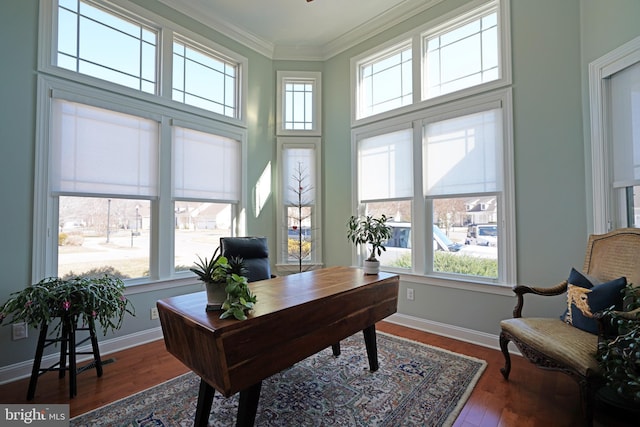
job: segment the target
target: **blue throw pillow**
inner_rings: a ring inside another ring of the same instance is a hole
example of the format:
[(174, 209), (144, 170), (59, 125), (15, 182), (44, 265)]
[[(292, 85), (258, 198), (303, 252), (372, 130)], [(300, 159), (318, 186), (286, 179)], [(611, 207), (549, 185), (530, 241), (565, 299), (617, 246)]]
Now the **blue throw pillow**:
[(562, 317), (565, 322), (578, 328), (595, 334), (599, 333), (597, 321), (593, 318), (593, 314), (597, 312), (613, 306), (618, 310), (622, 308), (622, 291), (626, 286), (626, 278), (622, 277), (605, 283), (597, 284), (592, 283), (594, 280), (573, 269), (568, 279), (567, 300), (567, 310)]

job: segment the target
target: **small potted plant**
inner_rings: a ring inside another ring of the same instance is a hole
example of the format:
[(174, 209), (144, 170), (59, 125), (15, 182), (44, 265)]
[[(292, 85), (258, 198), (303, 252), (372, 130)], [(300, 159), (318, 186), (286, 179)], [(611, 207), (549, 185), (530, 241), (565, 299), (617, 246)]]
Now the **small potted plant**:
[(255, 295), (249, 290), (244, 264), (241, 258), (234, 258), (228, 259), (221, 255), (217, 255), (219, 247), (209, 261), (205, 256), (204, 260), (198, 256), (198, 262), (190, 270), (196, 274), (199, 280), (204, 282), (207, 295), (206, 311), (224, 310), (219, 318), (224, 319), (232, 316), (239, 320), (246, 320), (246, 313), (252, 309), (257, 300)]
[(84, 324), (88, 324), (90, 320), (100, 324), (103, 329), (105, 336), (109, 329), (114, 331), (120, 328), (125, 314), (135, 315), (133, 305), (124, 295), (124, 284), (121, 279), (106, 274), (101, 277), (74, 277), (67, 279), (53, 277), (44, 279), (18, 292), (12, 293), (7, 301), (0, 308), (0, 322), (11, 316), (9, 323), (24, 322), (35, 328), (50, 324), (54, 318), (67, 318), (75, 322), (80, 321)]
[(616, 311), (610, 308), (599, 313), (596, 316), (609, 321), (605, 323), (605, 330), (610, 327), (617, 332), (598, 342), (597, 359), (607, 385), (598, 391), (599, 396), (610, 403), (622, 407), (637, 408), (640, 403), (640, 289), (628, 285), (625, 292), (624, 311)]
[(391, 229), (387, 224), (390, 218), (383, 214), (379, 217), (375, 217), (370, 215), (364, 216), (351, 216), (347, 225), (347, 237), (356, 245), (370, 245), (370, 256), (364, 260), (363, 266), (365, 274), (378, 274), (380, 267), (380, 263), (376, 256), (380, 256), (383, 251), (386, 251), (385, 242), (392, 237)]

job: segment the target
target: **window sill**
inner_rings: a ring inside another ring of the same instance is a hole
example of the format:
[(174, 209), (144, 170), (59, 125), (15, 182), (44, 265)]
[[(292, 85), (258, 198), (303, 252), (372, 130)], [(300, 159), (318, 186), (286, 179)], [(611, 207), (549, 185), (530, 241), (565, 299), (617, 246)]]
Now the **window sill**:
[(466, 290), (476, 292), (486, 293), (498, 295), (516, 297), (512, 290), (512, 285), (466, 280), (459, 278), (448, 278), (427, 276), (405, 272), (398, 270), (387, 269), (386, 271), (398, 274), (400, 275), (400, 280), (404, 282), (430, 285), (461, 290)]

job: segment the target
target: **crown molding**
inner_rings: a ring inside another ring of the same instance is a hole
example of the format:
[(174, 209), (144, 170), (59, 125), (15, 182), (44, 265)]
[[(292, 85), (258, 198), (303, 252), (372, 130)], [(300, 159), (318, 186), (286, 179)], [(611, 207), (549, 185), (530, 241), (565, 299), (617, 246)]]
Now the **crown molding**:
[(161, 3), (197, 21), (229, 38), (273, 60), (275, 47), (273, 43), (266, 40), (244, 29), (224, 21), (223, 21), (209, 9), (204, 9), (197, 7), (188, 2), (177, 2), (170, 0), (157, 0)]
[(157, 0), (167, 6), (193, 19), (235, 41), (273, 60), (289, 60), (324, 61), (412, 17), (442, 2), (444, 0), (407, 0), (391, 9), (339, 36), (325, 45), (276, 45), (272, 42), (256, 35), (245, 29), (224, 21), (214, 14), (211, 9), (200, 8), (187, 1)]

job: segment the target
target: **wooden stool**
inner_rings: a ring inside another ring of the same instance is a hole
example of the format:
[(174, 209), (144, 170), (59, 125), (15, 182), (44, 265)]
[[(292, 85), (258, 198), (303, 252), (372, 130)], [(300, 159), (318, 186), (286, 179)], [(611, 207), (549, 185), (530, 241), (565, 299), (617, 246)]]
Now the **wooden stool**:
[[(95, 330), (95, 323), (93, 319), (89, 319), (87, 327), (77, 327), (78, 318), (67, 315), (61, 316), (61, 330), (59, 335), (54, 338), (47, 338), (48, 324), (43, 322), (41, 326), (33, 367), (27, 394), (28, 402), (34, 398), (38, 377), (42, 374), (49, 371), (59, 371), (59, 378), (64, 378), (66, 369), (68, 370), (70, 379), (69, 393), (70, 399), (77, 395), (77, 387), (76, 378), (77, 374), (93, 367), (96, 369), (97, 376), (101, 377), (103, 373), (102, 367), (103, 363), (100, 356)], [(45, 347), (61, 342), (60, 358), (58, 362), (48, 368), (40, 368)], [(85, 366), (77, 369), (76, 359), (76, 355), (92, 354), (94, 360)], [(92, 352), (77, 352), (76, 347), (81, 345), (90, 339), (92, 347)], [(90, 335), (79, 342), (76, 342), (76, 331), (88, 331)], [(67, 355), (69, 359), (69, 363), (67, 367)]]

